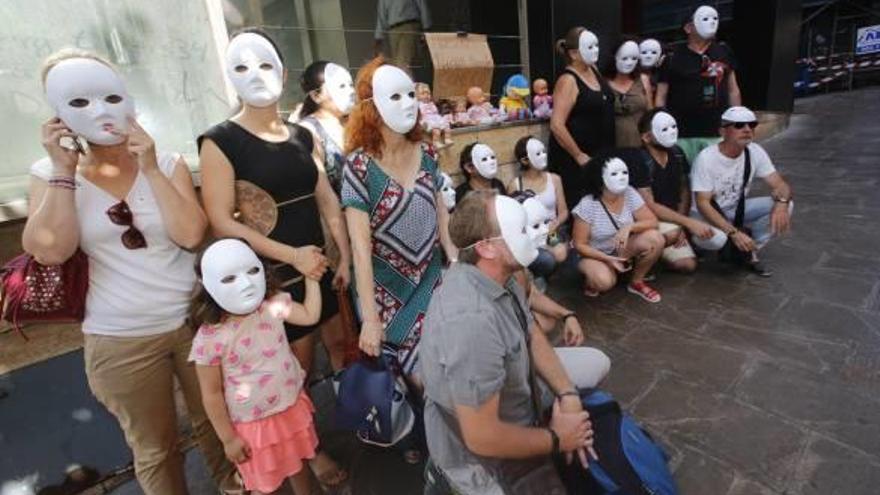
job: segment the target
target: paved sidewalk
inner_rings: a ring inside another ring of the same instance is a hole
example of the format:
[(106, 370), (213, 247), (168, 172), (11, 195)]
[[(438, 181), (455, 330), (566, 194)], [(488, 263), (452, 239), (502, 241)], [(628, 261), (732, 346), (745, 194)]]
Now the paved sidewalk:
[[(880, 221), (880, 87), (799, 100), (788, 131), (762, 144), (795, 190), (794, 233), (769, 245), (763, 257), (777, 272), (766, 280), (707, 261), (695, 276), (660, 273), (655, 285), (663, 294), (663, 303), (651, 306), (626, 293), (622, 287), (596, 300), (580, 298), (578, 279), (564, 274), (552, 281), (551, 293), (578, 312), (589, 332), (589, 341), (612, 355), (612, 372), (605, 386), (667, 446), (683, 495), (876, 495), (880, 480)], [(81, 371), (81, 354), (73, 353), (4, 377), (16, 389), (0, 403), (0, 447), (5, 452), (0, 461), (0, 482), (29, 473), (16, 470), (23, 458), (41, 470), (58, 470), (65, 458), (107, 469), (107, 453), (124, 465), (126, 457), (117, 432), (87, 393)], [(344, 434), (330, 434), (327, 446), (352, 468), (357, 494), (416, 494), (421, 492), (419, 467), (404, 464), (399, 453), (364, 448)], [(212, 493), (197, 451), (187, 461), (193, 495)], [(328, 418), (332, 404), (327, 384), (314, 389), (321, 417)], [(142, 493), (133, 481), (112, 492), (125, 495)], [(27, 424), (27, 417), (47, 417), (47, 425)]]

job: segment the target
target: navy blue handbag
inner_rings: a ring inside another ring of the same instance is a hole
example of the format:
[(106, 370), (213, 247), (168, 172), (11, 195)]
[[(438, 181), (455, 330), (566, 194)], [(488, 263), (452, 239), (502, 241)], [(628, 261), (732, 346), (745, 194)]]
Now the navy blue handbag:
[(415, 416), (408, 400), (405, 382), (388, 364), (384, 355), (378, 359), (364, 358), (355, 362), (338, 374), (335, 379), (338, 385), (335, 412), (335, 420), (337, 427), (355, 431), (360, 440), (366, 443), (387, 447), (393, 446), (408, 434), (413, 428)]

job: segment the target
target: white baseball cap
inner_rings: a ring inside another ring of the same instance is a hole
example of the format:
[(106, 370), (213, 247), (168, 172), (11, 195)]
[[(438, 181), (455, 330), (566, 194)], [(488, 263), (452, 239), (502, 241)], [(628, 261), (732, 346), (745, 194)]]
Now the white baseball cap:
[(743, 106), (732, 106), (723, 113), (721, 117), (722, 122), (733, 123), (744, 123), (757, 122), (757, 118), (754, 112)]

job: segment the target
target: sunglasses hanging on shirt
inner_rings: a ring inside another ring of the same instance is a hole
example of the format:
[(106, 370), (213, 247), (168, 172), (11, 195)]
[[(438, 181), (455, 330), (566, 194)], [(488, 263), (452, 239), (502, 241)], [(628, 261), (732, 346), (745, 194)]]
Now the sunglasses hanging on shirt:
[(147, 243), (143, 233), (136, 228), (133, 224), (133, 215), (127, 203), (123, 200), (106, 210), (106, 213), (113, 224), (129, 228), (121, 234), (121, 239), (122, 243), (126, 248), (131, 250), (145, 248), (147, 247)]

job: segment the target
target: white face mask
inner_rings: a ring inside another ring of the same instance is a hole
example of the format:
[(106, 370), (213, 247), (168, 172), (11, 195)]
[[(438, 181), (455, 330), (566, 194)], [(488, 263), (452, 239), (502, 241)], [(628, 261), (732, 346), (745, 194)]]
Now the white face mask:
[(48, 103), (64, 124), (72, 131), (92, 143), (106, 146), (119, 144), (125, 141), (129, 126), (128, 119), (134, 117), (134, 103), (121, 78), (113, 69), (96, 60), (84, 58), (74, 58), (61, 61), (48, 72), (45, 85)]
[(471, 159), (474, 166), (482, 177), (490, 180), (496, 177), (498, 168), (497, 161), (494, 151), (487, 145), (480, 143), (472, 147), (471, 155)]
[(693, 18), (693, 23), (696, 31), (700, 38), (707, 40), (713, 39), (717, 32), (719, 21), (719, 16), (717, 11), (712, 7), (703, 5), (695, 11)]
[(642, 68), (649, 69), (655, 67), (659, 61), (662, 49), (660, 43), (655, 39), (646, 39), (640, 43), (639, 47), (640, 55), (640, 61)]
[(624, 161), (618, 158), (610, 158), (605, 164), (602, 174), (604, 184), (607, 190), (613, 194), (618, 195), (625, 192), (629, 184), (629, 178), (628, 169)]
[(447, 210), (451, 211), (455, 207), (456, 201), (456, 192), (454, 188), (452, 178), (447, 174), (442, 172), (443, 184), (441, 188), (441, 192), (443, 199), (444, 205), (446, 206)]
[(210, 246), (204, 254), (201, 260), (202, 283), (208, 293), (221, 308), (229, 313), (237, 315), (246, 315), (254, 312), (265, 299), (266, 291), (266, 275), (263, 270), (263, 266), (252, 249), (238, 239), (223, 239)]
[(353, 80), (349, 71), (338, 65), (333, 63), (329, 63), (325, 66), (324, 73), (324, 79), (323, 90), (329, 95), (332, 102), (343, 116), (349, 114), (355, 103), (355, 93)]
[(550, 215), (546, 207), (538, 200), (534, 198), (528, 198), (522, 203), (527, 215), (527, 220), (528, 224), (527, 229), (528, 234), (533, 243), (536, 248), (541, 248), (546, 246), (549, 233), (549, 224), (548, 220)]
[(630, 74), (635, 70), (639, 62), (639, 46), (633, 41), (628, 41), (622, 44), (615, 55), (615, 60), (617, 72), (621, 74)]
[(527, 225), (528, 221), (526, 210), (520, 203), (511, 198), (498, 195), (495, 201), (495, 209), (496, 217), (501, 233), (501, 237), (517, 263), (524, 267), (528, 266), (538, 257), (538, 250), (529, 236)]
[(599, 41), (595, 34), (587, 30), (583, 30), (579, 36), (579, 41), (578, 48), (580, 56), (587, 65), (595, 65), (599, 58)]
[(659, 112), (652, 118), (651, 125), (651, 131), (656, 143), (663, 147), (669, 148), (676, 144), (678, 136), (678, 130), (676, 121), (671, 115), (665, 112)]
[(270, 42), (263, 36), (253, 33), (243, 33), (234, 37), (230, 42), (226, 52), (226, 73), (233, 85), (239, 97), (247, 104), (256, 107), (266, 107), (274, 104), (281, 98), (283, 82), (283, 66), (279, 56)]
[(538, 170), (545, 170), (547, 166), (547, 153), (544, 145), (540, 140), (532, 138), (528, 140), (526, 146), (527, 156), (532, 167)]
[(381, 117), (386, 125), (395, 132), (402, 134), (406, 134), (415, 126), (418, 115), (418, 103), (415, 92), (415, 85), (411, 78), (400, 68), (389, 65), (383, 65), (375, 71), (372, 79), (373, 101)]

